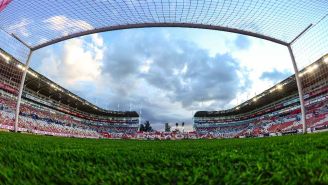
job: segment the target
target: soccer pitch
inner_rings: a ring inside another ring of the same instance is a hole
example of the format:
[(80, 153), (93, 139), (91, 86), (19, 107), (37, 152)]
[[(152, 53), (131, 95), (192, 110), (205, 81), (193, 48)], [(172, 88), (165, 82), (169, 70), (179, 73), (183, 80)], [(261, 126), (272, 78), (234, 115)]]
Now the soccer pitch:
[(101, 140), (65, 138), (8, 133), (0, 132), (0, 184), (328, 184), (328, 133), (311, 134), (266, 138), (238, 139), (212, 140), (151, 141), (117, 140)]

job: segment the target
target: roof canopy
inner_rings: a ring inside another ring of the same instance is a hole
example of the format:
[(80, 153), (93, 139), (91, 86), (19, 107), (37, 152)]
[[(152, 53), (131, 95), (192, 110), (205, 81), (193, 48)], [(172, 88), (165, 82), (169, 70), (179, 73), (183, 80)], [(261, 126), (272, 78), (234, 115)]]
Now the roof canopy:
[[(244, 102), (237, 106), (230, 109), (219, 111), (197, 111), (194, 115), (194, 117), (216, 117), (233, 116), (243, 114), (251, 114), (251, 113), (255, 116), (254, 112), (257, 112), (257, 115), (263, 115), (269, 113), (265, 111), (274, 112), (277, 105), (281, 105), (281, 103), (278, 104), (277, 101), (279, 102), (280, 100), (287, 99), (294, 95), (298, 95), (297, 92), (297, 86), (296, 82), (295, 75), (292, 75), (280, 82), (276, 85), (264, 91), (260, 94)], [(302, 76), (301, 80), (304, 89), (306, 89), (305, 93), (307, 94), (306, 97), (310, 96), (316, 96), (322, 94), (324, 91), (318, 89), (314, 92), (309, 92), (313, 89), (309, 89), (310, 86), (314, 84), (320, 84), (319, 82), (323, 79), (328, 79), (328, 67), (326, 62), (324, 62), (324, 58), (328, 56), (328, 54), (317, 61), (311, 64), (305, 68), (300, 71), (301, 76)], [(308, 71), (315, 68), (315, 70), (311, 72)], [(276, 106), (272, 105), (272, 103), (276, 103)], [(325, 91), (328, 86), (325, 86)], [(280, 89), (277, 87), (280, 86)], [(297, 103), (299, 104), (299, 100)]]
[(326, 16), (328, 8), (328, 0), (282, 0), (82, 0), (58, 0), (54, 1), (44, 0), (13, 0), (0, 14), (0, 29), (10, 35), (13, 35), (34, 50), (71, 38), (98, 32), (120, 29), (143, 27), (170, 26), (183, 27), (191, 27), (211, 29), (240, 33), (265, 39), (282, 44), (288, 44), (298, 35), (311, 24), (315, 24)]
[[(62, 111), (62, 109), (58, 109), (58, 107), (70, 107), (71, 112), (83, 112), (82, 114), (88, 113), (89, 114), (93, 114), (93, 116), (125, 117), (140, 117), (136, 111), (123, 111), (106, 110), (99, 107), (80, 97), (66, 89), (60, 86), (46, 77), (40, 74), (32, 69), (29, 69), (24, 86), (25, 90), (23, 94), (23, 98), (34, 102), (42, 105), (48, 107)], [(9, 62), (8, 63), (0, 59), (0, 86), (3, 82), (9, 85), (10, 93), (17, 96), (17, 84), (15, 83), (20, 83), (20, 81), (12, 75), (7, 74), (15, 74), (19, 76), (22, 70), (22, 64), (14, 59)], [(32, 94), (40, 99), (37, 101), (26, 94)], [(40, 98), (45, 101), (41, 104)], [(48, 101), (48, 104), (43, 103)], [(1, 53), (3, 51), (0, 49)]]

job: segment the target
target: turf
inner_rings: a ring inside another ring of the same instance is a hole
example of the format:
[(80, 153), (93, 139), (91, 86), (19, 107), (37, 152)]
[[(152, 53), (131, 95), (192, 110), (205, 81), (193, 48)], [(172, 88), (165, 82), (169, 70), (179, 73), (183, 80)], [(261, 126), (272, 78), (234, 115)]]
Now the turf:
[(328, 133), (313, 134), (267, 138), (212, 140), (153, 141), (113, 140), (100, 140), (65, 138), (7, 133), (0, 132), (0, 184), (290, 184), (328, 184)]

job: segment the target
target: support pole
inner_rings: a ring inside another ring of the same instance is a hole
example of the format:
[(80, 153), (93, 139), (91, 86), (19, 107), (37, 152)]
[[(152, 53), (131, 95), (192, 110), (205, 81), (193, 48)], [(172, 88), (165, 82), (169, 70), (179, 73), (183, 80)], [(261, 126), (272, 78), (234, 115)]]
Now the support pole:
[(142, 114), (141, 110), (141, 106), (139, 106), (139, 123), (138, 132), (140, 132), (141, 120), (141, 114)]
[(16, 106), (15, 118), (14, 131), (17, 132), (18, 128), (18, 124), (20, 108), (21, 100), (24, 86), (26, 75), (28, 71), (30, 62), (30, 59), (32, 54), (32, 50), (30, 50), (26, 63), (26, 64), (23, 69), (23, 74), (21, 80), (21, 82), (19, 90), (18, 98)]
[(303, 133), (305, 134), (307, 132), (306, 123), (305, 107), (304, 96), (302, 85), (302, 84), (299, 77), (299, 73), (295, 58), (292, 50), (291, 45), (289, 45), (287, 46), (289, 51), (293, 66), (295, 73), (295, 77), (297, 85), (299, 95), (301, 110), (301, 122), (303, 125)]

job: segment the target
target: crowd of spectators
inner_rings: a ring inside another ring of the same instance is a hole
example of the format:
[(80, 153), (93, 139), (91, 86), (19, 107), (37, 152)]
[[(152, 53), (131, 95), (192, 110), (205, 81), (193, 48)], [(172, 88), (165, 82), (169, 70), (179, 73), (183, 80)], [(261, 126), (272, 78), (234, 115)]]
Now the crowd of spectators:
[[(35, 104), (26, 100), (24, 100), (21, 105), (20, 113), (19, 115), (18, 130), (22, 132), (28, 132), (38, 134), (72, 137), (99, 138), (104, 136), (104, 133), (136, 133), (138, 130), (138, 119), (125, 119), (127, 118), (107, 120), (104, 122), (100, 122), (78, 118), (68, 114)], [(16, 105), (15, 96), (0, 90), (0, 129), (10, 130), (14, 130), (15, 111)]]
[[(279, 106), (274, 102), (272, 107), (266, 107), (273, 110), (259, 116), (254, 116), (255, 112), (246, 116), (246, 119), (240, 119), (237, 114), (235, 119), (220, 117), (198, 117), (194, 118), (195, 125), (195, 129), (198, 135), (204, 135), (207, 137), (221, 138), (242, 137), (248, 137), (250, 136), (255, 137), (267, 135), (282, 134), (292, 132), (302, 132), (301, 115), (300, 106), (297, 100), (298, 96), (296, 95), (279, 102)], [(328, 90), (325, 86), (321, 88), (325, 91), (320, 91), (321, 94), (313, 96), (307, 96), (306, 101), (306, 124), (309, 132), (316, 130), (326, 128), (328, 127)], [(263, 112), (268, 112), (264, 110), (260, 110)], [(293, 102), (295, 103), (288, 103)]]

